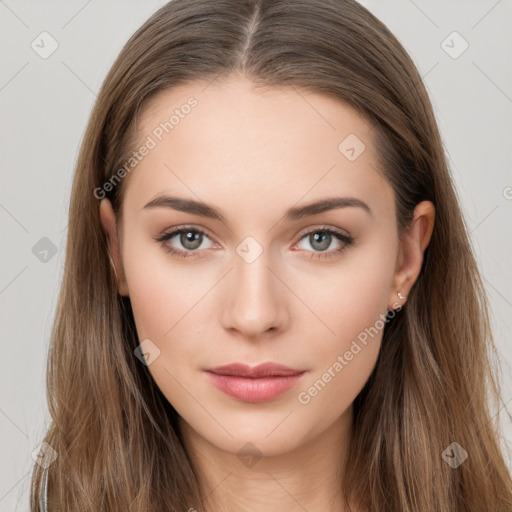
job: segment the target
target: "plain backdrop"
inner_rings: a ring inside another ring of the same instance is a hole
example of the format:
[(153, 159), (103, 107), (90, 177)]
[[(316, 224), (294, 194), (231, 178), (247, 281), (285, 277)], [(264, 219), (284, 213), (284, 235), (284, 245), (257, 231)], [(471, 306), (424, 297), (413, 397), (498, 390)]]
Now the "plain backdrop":
[[(0, 150), (1, 172), (0, 205), (1, 244), (0, 303), (2, 356), (0, 360), (1, 387), (0, 392), (0, 512), (29, 511), (28, 500), (33, 451), (40, 445), (49, 420), (45, 392), (45, 375), (48, 344), (62, 273), (70, 189), (79, 146), (96, 94), (107, 72), (126, 40), (164, 1), (63, 0), (59, 1), (0, 0)], [(493, 325), (501, 361), (503, 396), (500, 418), (505, 438), (512, 444), (512, 348), (510, 343), (512, 327), (512, 239), (511, 232), (512, 194), (511, 152), (512, 114), (512, 4), (511, 0), (448, 1), (404, 0), (366, 0), (361, 2), (391, 29), (409, 52), (423, 77), (433, 103), (469, 231), (490, 298)], [(504, 449), (508, 462), (512, 462), (511, 447)], [(52, 45), (59, 45), (50, 56), (41, 55), (52, 50)]]

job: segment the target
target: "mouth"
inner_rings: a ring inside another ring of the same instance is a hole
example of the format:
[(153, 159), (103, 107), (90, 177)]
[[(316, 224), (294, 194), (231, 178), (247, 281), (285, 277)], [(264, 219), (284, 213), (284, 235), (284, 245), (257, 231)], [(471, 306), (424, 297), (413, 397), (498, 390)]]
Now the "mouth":
[(277, 363), (265, 363), (254, 366), (250, 366), (240, 363), (234, 363), (205, 370), (214, 386), (226, 394), (241, 401), (255, 403), (268, 401), (278, 397), (295, 386), (306, 372), (305, 370), (294, 369)]

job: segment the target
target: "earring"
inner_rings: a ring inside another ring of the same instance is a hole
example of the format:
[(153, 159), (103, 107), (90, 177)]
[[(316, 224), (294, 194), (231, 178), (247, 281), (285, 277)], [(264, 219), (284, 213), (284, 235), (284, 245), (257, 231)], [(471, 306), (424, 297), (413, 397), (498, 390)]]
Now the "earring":
[(398, 291), (397, 294), (399, 298), (399, 299), (404, 300), (406, 297), (403, 295)]

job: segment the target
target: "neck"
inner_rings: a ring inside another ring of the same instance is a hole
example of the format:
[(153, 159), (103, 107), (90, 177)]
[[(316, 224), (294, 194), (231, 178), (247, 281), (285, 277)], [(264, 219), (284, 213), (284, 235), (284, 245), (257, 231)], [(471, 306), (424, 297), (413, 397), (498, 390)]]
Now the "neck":
[(218, 448), (199, 435), (180, 418), (180, 426), (186, 450), (190, 455), (205, 497), (205, 503), (196, 509), (207, 512), (232, 512), (237, 511), (270, 512), (286, 510), (291, 512), (308, 510), (320, 512), (344, 512), (345, 508), (342, 496), (342, 469), (344, 464), (352, 430), (352, 407), (320, 435), (288, 452), (270, 456), (263, 455), (241, 460), (239, 455)]

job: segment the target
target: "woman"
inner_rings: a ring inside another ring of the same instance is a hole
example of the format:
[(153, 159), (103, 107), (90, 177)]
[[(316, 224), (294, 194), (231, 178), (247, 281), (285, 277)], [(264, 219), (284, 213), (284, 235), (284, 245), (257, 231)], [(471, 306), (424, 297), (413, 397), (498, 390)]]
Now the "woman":
[(493, 346), (484, 291), (455, 194), (431, 104), (415, 65), (393, 35), (368, 11), (354, 1), (174, 0), (160, 9), (129, 40), (105, 79), (85, 134), (73, 184), (64, 279), (49, 353), (48, 392), (52, 424), (45, 438), (49, 455), (34, 469), (31, 506), (34, 511), (178, 511), (287, 510), (332, 511), (512, 511), (512, 486), (486, 400), (487, 389), (499, 396), (486, 351)]

